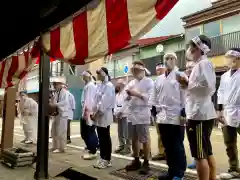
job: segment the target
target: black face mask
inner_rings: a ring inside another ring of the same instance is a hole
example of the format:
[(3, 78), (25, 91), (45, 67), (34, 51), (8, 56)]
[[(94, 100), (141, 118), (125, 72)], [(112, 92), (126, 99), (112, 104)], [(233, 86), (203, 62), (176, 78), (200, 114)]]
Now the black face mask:
[(116, 88), (115, 91), (115, 93), (119, 93), (119, 89)]

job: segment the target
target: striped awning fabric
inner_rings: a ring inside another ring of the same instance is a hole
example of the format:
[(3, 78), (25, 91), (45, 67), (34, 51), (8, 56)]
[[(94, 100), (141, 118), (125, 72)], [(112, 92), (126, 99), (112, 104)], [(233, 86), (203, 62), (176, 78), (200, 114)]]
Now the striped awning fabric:
[(34, 46), (26, 49), (22, 52), (18, 54), (15, 54), (8, 58), (3, 61), (0, 62), (0, 88), (5, 88), (13, 86), (18, 84), (23, 77), (30, 71), (35, 64), (37, 60), (40, 55), (40, 50), (39, 43), (37, 43), (33, 45)]
[(36, 62), (37, 58), (35, 54), (39, 54), (41, 48), (43, 48), (49, 56), (57, 59), (61, 59), (69, 63), (77, 65), (81, 65), (85, 64), (109, 54), (111, 54), (125, 47), (136, 40), (150, 30), (154, 25), (165, 17), (178, 1), (179, 0), (101, 0), (96, 8), (83, 11), (79, 14), (73, 15), (72, 19), (62, 23), (58, 26), (44, 34), (42, 36), (39, 40), (41, 45), (36, 53), (37, 49), (33, 48), (34, 51), (30, 50), (20, 55), (8, 58), (2, 62), (0, 62), (0, 88), (5, 88), (16, 84), (32, 67)]

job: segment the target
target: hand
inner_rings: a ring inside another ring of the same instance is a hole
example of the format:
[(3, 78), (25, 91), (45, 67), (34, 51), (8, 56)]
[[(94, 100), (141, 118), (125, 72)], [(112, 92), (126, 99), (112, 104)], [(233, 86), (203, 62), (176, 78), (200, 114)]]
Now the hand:
[(122, 112), (118, 112), (120, 113), (117, 113), (117, 118), (122, 118), (123, 113)]
[(179, 75), (176, 75), (176, 79), (183, 88), (188, 86), (188, 80), (186, 78)]
[(131, 100), (131, 96), (127, 96), (126, 100), (129, 101)]
[(95, 121), (96, 119), (95, 113), (96, 114), (95, 112), (94, 114), (90, 114), (90, 117), (92, 121)]
[(126, 91), (129, 96), (138, 96), (139, 93), (135, 90), (133, 89), (127, 89)]
[(186, 118), (184, 117), (180, 117), (180, 126), (185, 126), (186, 124)]
[(226, 124), (224, 120), (223, 112), (221, 111), (217, 111), (217, 119), (221, 124), (225, 125)]

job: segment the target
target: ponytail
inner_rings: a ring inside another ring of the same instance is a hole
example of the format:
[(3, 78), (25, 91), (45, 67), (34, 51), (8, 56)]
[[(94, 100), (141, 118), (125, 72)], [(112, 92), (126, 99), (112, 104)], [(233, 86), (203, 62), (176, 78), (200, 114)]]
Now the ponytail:
[(96, 84), (96, 80), (95, 76), (92, 75), (91, 77), (94, 82), (94, 84)]

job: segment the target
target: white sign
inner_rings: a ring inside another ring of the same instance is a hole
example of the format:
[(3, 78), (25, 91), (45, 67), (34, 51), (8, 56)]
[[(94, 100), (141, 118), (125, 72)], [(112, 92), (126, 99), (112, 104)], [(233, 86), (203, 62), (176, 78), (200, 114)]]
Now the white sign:
[(156, 52), (160, 53), (163, 52), (164, 48), (162, 44), (160, 44), (156, 46)]

